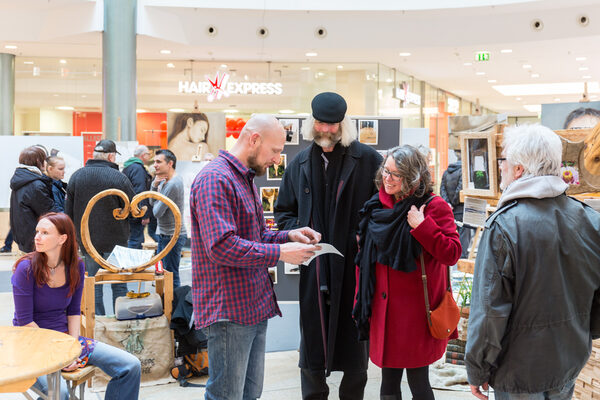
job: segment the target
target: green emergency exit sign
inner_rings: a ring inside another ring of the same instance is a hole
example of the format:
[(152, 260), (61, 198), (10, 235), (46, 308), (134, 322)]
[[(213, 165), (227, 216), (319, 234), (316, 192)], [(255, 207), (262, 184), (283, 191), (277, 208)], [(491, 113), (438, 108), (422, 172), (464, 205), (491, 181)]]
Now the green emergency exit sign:
[(491, 53), (482, 51), (483, 52), (476, 52), (475, 55), (475, 61), (489, 61), (490, 59), (490, 54)]

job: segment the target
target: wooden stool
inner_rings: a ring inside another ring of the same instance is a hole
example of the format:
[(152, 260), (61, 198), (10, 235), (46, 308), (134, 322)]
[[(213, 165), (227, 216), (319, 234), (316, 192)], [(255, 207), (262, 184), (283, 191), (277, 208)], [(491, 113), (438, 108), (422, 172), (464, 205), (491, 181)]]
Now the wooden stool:
[[(69, 400), (84, 400), (85, 386), (87, 381), (91, 379), (94, 375), (96, 371), (96, 367), (92, 365), (87, 365), (84, 367), (71, 372), (62, 372), (60, 376), (65, 379), (69, 393)], [(76, 390), (79, 386), (79, 396), (76, 395)]]

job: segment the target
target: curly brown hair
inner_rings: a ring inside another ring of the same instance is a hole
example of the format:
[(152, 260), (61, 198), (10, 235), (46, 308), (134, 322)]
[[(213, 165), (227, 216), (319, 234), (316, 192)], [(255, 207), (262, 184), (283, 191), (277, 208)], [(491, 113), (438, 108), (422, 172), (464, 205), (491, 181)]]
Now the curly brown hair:
[(408, 145), (404, 145), (395, 147), (387, 151), (387, 154), (375, 177), (375, 183), (378, 189), (382, 186), (382, 173), (385, 163), (389, 157), (393, 157), (396, 166), (399, 174), (402, 178), (400, 198), (404, 197), (412, 193), (415, 197), (422, 197), (433, 191), (433, 185), (426, 157), (415, 147)]

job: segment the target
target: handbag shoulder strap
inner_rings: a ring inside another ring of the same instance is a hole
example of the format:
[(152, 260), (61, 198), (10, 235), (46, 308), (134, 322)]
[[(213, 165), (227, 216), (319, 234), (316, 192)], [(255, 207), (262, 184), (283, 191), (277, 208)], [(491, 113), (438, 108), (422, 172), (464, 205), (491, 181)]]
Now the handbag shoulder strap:
[[(421, 266), (423, 287), (425, 304), (426, 308), (426, 312), (428, 323), (431, 327), (432, 324), (431, 319), (431, 312), (429, 300), (428, 295), (427, 282), (427, 278), (423, 253), (423, 250), (420, 255), (420, 262)], [(447, 279), (448, 283), (447, 290), (450, 290), (449, 266), (447, 266)], [(436, 196), (433, 195), (428, 198), (424, 204), (426, 205)]]

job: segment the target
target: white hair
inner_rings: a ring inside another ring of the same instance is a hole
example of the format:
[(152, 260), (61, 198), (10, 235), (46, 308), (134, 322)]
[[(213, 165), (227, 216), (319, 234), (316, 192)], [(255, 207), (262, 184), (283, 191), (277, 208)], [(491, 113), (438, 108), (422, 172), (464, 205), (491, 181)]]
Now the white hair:
[(102, 160), (109, 161), (109, 158), (110, 154), (117, 154), (115, 153), (109, 153), (93, 151), (93, 159), (98, 160)]
[(510, 127), (504, 132), (503, 151), (504, 156), (511, 165), (521, 165), (524, 169), (523, 176), (543, 176), (548, 175), (559, 176), (560, 172), (562, 157), (562, 143), (559, 137), (550, 129), (539, 124), (529, 124), (516, 127)]
[[(341, 138), (341, 142), (342, 146), (347, 147), (356, 139), (358, 135), (355, 122), (351, 120), (348, 116), (345, 116), (343, 120), (340, 123), (340, 129), (342, 134)], [(314, 123), (315, 119), (310, 114), (302, 124), (302, 135), (305, 140), (314, 140)]]
[(140, 145), (136, 147), (133, 153), (134, 156), (139, 158), (140, 157), (145, 153), (149, 150), (148, 149), (147, 146), (143, 145)]

